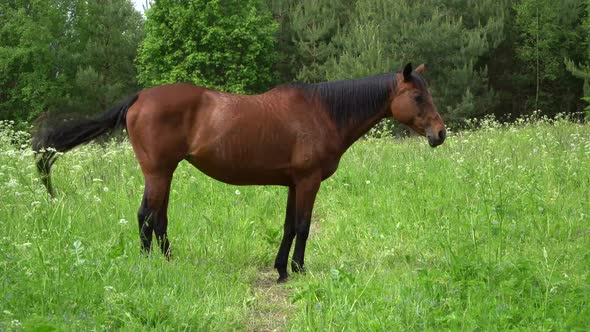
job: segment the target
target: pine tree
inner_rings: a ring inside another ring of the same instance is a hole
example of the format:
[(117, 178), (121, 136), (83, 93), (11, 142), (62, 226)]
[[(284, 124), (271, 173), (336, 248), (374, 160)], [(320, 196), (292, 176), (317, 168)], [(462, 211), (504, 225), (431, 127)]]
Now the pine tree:
[(298, 69), (296, 76), (297, 80), (309, 82), (315, 82), (324, 81), (326, 78), (324, 67), (328, 60), (338, 54), (339, 50), (337, 45), (333, 39), (348, 21), (347, 12), (347, 4), (351, 1), (335, 0), (320, 1), (312, 0), (303, 0), (292, 6), (290, 11), (291, 27), (294, 32), (293, 39), (297, 56), (294, 62)]
[(431, 81), (431, 90), (441, 111), (450, 123), (469, 115), (488, 112), (492, 105), (492, 94), (487, 88), (487, 69), (478, 67), (478, 61), (499, 43), (503, 25), (496, 19), (491, 18), (483, 22), (465, 24), (461, 16), (450, 6), (436, 6), (428, 2), (377, 0), (359, 0), (356, 5), (354, 22), (349, 23), (348, 28), (336, 37), (344, 50), (339, 57), (333, 58), (327, 68), (327, 77), (331, 79), (339, 79), (364, 76), (377, 73), (390, 72), (401, 68), (406, 62), (427, 63), (426, 77)]
[(582, 59), (577, 65), (575, 61), (568, 57), (566, 60), (566, 67), (574, 76), (584, 80), (583, 88), (584, 96), (590, 97), (590, 0), (586, 0), (586, 18), (583, 25), (583, 30), (585, 33), (586, 38), (584, 42), (586, 48), (586, 52), (585, 59)]
[(341, 45), (335, 42), (334, 38), (350, 21), (354, 13), (354, 4), (357, 0), (328, 0), (324, 1), (306, 0), (266, 0), (279, 24), (278, 46), (281, 60), (277, 66), (283, 81), (295, 80), (309, 82), (326, 81), (326, 75), (325, 66), (329, 59), (338, 55), (341, 51)]
[(524, 87), (531, 86), (535, 89), (528, 94), (535, 96), (529, 103), (529, 108), (540, 109), (547, 114), (574, 110), (578, 103), (581, 87), (577, 80), (572, 77), (566, 69), (564, 59), (569, 58), (576, 61), (584, 58), (586, 50), (584, 44), (587, 33), (583, 28), (582, 22), (585, 15), (584, 8), (584, 0), (565, 0), (561, 1), (543, 0), (521, 0), (514, 7), (516, 14), (516, 23), (519, 34), (519, 41), (515, 51), (522, 64), (520, 71), (525, 79)]

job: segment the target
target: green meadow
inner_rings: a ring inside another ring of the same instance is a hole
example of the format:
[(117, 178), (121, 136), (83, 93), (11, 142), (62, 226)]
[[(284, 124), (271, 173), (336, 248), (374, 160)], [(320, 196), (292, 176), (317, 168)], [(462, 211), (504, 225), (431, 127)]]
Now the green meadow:
[(306, 256), (306, 275), (293, 275), (288, 283), (277, 285), (273, 263), (281, 239), (287, 190), (280, 187), (239, 187), (218, 183), (185, 162), (175, 172), (169, 210), (169, 229), (173, 258), (169, 263), (157, 249), (149, 256), (140, 254), (136, 215), (143, 189), (143, 178), (128, 142), (87, 145), (62, 155), (52, 171), (57, 198), (49, 199), (37, 177), (27, 135), (13, 131), (8, 123), (0, 124), (0, 331), (212, 331), (506, 331), (588, 331), (590, 327), (590, 126), (559, 120), (526, 120), (507, 126), (489, 120), (476, 130), (452, 133), (445, 144), (433, 150), (423, 138), (359, 140), (344, 156), (336, 174), (322, 184), (315, 207)]

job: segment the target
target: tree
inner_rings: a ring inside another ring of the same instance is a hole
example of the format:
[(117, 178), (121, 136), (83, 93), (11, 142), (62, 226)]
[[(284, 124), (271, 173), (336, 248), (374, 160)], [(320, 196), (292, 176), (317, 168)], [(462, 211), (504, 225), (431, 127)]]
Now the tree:
[(341, 51), (334, 39), (349, 21), (349, 16), (355, 12), (348, 9), (351, 1), (343, 0), (329, 0), (325, 1), (307, 0), (297, 2), (290, 7), (290, 20), (293, 33), (292, 38), (297, 56), (293, 62), (298, 70), (295, 77), (298, 80), (310, 82), (317, 82), (324, 81), (326, 77), (324, 68), (329, 59), (335, 56)]
[[(583, 80), (583, 99), (586, 103), (590, 103), (590, 0), (586, 0), (586, 12), (587, 14), (583, 25), (583, 29), (585, 32), (586, 38), (585, 42), (586, 50), (586, 57), (581, 62), (577, 64), (574, 60), (567, 58), (565, 62), (566, 68), (576, 77)], [(584, 109), (586, 119), (590, 121), (590, 106), (586, 105)]]
[(573, 78), (566, 69), (563, 59), (568, 58), (578, 61), (584, 58), (586, 49), (584, 45), (586, 33), (583, 29), (582, 22), (585, 16), (584, 7), (584, 0), (565, 0), (561, 1), (541, 0), (521, 0), (513, 6), (516, 13), (516, 22), (519, 39), (516, 49), (516, 53), (522, 64), (520, 72), (526, 78), (524, 86), (531, 86), (535, 89), (528, 94), (535, 96), (530, 104), (530, 108), (540, 109), (549, 114), (566, 111), (570, 111), (576, 108), (581, 91), (581, 87), (577, 79)]
[(274, 81), (273, 64), (277, 60), (276, 41), (277, 24), (273, 20), (267, 7), (259, 0), (162, 0), (154, 3), (147, 12), (146, 35), (139, 52), (138, 61), (138, 79), (145, 87), (168, 83), (186, 81), (212, 88), (241, 93), (263, 91)]
[(342, 51), (340, 45), (334, 41), (334, 37), (350, 22), (354, 12), (354, 4), (357, 0), (328, 0), (324, 1), (306, 0), (265, 0), (271, 10), (275, 19), (279, 23), (278, 46), (280, 60), (277, 64), (277, 68), (282, 81), (288, 81), (295, 80), (309, 82), (317, 82), (326, 80), (324, 67), (330, 58), (337, 56)]
[(58, 98), (61, 92), (61, 86), (66, 83), (62, 74), (66, 71), (63, 67), (67, 62), (68, 55), (61, 46), (67, 44), (67, 39), (64, 10), (60, 10), (50, 2), (43, 0), (14, 0), (0, 3), (0, 118), (21, 121), (31, 120), (34, 116), (47, 109), (47, 105)]
[(295, 0), (266, 0), (267, 5), (272, 14), (272, 16), (278, 25), (277, 38), (277, 54), (278, 58), (273, 67), (277, 74), (277, 80), (280, 82), (286, 82), (290, 81), (295, 77), (297, 70), (295, 63), (297, 55), (293, 39), (294, 30), (290, 20), (290, 10), (294, 3), (298, 2)]
[(135, 62), (138, 46), (143, 37), (143, 20), (140, 13), (135, 10), (129, 0), (94, 0), (79, 6), (77, 12), (79, 19), (77, 30), (79, 37), (80, 46), (75, 76), (73, 93), (70, 97), (71, 109), (88, 112), (106, 109), (114, 103), (137, 90)]
[(584, 42), (586, 50), (585, 58), (582, 58), (578, 64), (573, 60), (569, 56), (566, 60), (566, 68), (576, 77), (584, 80), (584, 96), (590, 97), (590, 0), (586, 0), (586, 17), (583, 24), (582, 28), (586, 37)]
[(59, 110), (73, 112), (97, 111), (102, 110), (136, 88), (133, 62), (141, 35), (142, 23), (141, 15), (134, 10), (130, 0), (10, 0), (0, 3), (0, 118), (21, 121), (30, 121), (42, 112)]
[[(467, 116), (472, 116), (488, 112), (493, 106), (492, 92), (487, 88), (487, 68), (478, 66), (479, 60), (499, 44), (502, 32), (502, 20), (491, 17), (484, 21), (464, 23), (461, 12), (469, 12), (470, 6), (481, 6), (482, 2), (462, 1), (462, 11), (456, 10), (446, 2), (438, 5), (425, 1), (358, 0), (355, 8), (354, 21), (348, 24), (348, 28), (335, 37), (342, 46), (343, 52), (338, 56), (332, 58), (326, 68), (326, 76), (330, 79), (340, 79), (365, 76), (376, 73), (391, 72), (402, 67), (407, 62), (425, 62), (428, 68), (426, 76), (431, 82), (431, 89), (441, 112), (449, 122), (457, 121)], [(456, 5), (457, 1), (447, 1)]]

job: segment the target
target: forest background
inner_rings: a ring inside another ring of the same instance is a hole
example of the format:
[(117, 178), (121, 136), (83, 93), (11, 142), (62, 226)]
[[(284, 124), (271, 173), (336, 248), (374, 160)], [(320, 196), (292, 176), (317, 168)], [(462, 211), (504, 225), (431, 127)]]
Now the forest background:
[(407, 62), (426, 63), (428, 69), (425, 75), (441, 114), (451, 126), (460, 126), (470, 119), (479, 119), (489, 115), (507, 121), (536, 112), (550, 117), (560, 112), (584, 118), (585, 96), (590, 96), (590, 0), (323, 0), (166, 0), (146, 1), (144, 13), (137, 12), (130, 0), (1, 0), (0, 5), (0, 120), (13, 120), (20, 128), (26, 128), (40, 115), (54, 112), (91, 114), (105, 110), (111, 105), (140, 89), (172, 82), (189, 82), (234, 93), (260, 93), (282, 83), (294, 81), (314, 82), (354, 78), (398, 70)]

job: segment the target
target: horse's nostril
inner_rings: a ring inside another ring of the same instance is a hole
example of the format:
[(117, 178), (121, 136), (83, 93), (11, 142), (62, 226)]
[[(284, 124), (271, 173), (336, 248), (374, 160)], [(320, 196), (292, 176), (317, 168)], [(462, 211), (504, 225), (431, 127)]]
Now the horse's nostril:
[(438, 138), (439, 136), (439, 140), (441, 140), (441, 141), (445, 139), (446, 137), (446, 131), (444, 130), (440, 130), (439, 133)]

